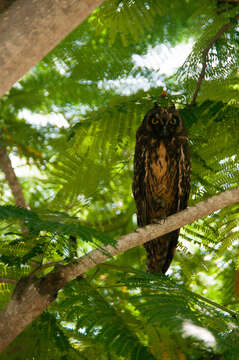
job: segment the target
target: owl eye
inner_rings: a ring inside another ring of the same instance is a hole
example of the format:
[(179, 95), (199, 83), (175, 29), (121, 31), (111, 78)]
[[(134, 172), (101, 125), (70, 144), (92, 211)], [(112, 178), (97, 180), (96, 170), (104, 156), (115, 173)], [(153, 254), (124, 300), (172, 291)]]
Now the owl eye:
[(179, 120), (175, 117), (173, 117), (169, 120), (169, 124), (172, 125), (177, 125), (178, 121)]
[(156, 124), (160, 121), (158, 119), (154, 118), (153, 118), (151, 122), (153, 123), (151, 124)]

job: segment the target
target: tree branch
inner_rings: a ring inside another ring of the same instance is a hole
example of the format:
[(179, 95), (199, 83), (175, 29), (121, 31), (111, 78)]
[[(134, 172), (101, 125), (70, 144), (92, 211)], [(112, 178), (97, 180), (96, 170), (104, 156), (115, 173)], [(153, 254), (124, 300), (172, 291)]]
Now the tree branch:
[[(197, 96), (201, 86), (201, 84), (205, 76), (205, 74), (207, 66), (207, 58), (209, 51), (215, 42), (220, 38), (222, 34), (229, 30), (229, 28), (233, 26), (233, 23), (231, 22), (222, 26), (221, 28), (209, 42), (206, 48), (203, 50), (202, 55), (202, 59), (203, 59), (201, 72), (197, 82), (196, 88), (191, 102), (190, 105), (192, 106), (195, 104)], [(239, 19), (239, 15), (238, 15), (234, 17), (236, 18), (234, 19)]]
[(17, 0), (6, 10), (0, 16), (0, 66), (1, 70), (0, 97), (11, 88), (13, 84), (17, 81), (34, 66), (78, 25), (96, 8), (104, 1), (102, 0), (43, 0), (39, 1), (33, 0)]
[(164, 223), (160, 224), (148, 225), (143, 228), (139, 228), (134, 232), (120, 237), (117, 241), (117, 248), (109, 245), (103, 248), (104, 252), (100, 250), (94, 250), (79, 259), (78, 264), (68, 265), (65, 268), (65, 275), (68, 281), (98, 264), (99, 264), (108, 259), (108, 252), (112, 257), (144, 243), (182, 227), (208, 215), (223, 208), (233, 204), (239, 202), (239, 187), (223, 192), (182, 211), (167, 218)]
[[(17, 178), (10, 159), (7, 153), (4, 148), (0, 147), (0, 169), (2, 169), (15, 201), (15, 203), (17, 206), (29, 209), (29, 206), (27, 206), (24, 195), (22, 189), (22, 187)], [(20, 223), (20, 226), (22, 231), (24, 235), (28, 235), (28, 229)]]
[(24, 208), (28, 208), (26, 204), (22, 188), (17, 178), (14, 170), (12, 166), (11, 161), (8, 155), (4, 149), (0, 147), (0, 167), (5, 175), (5, 177), (10, 188), (12, 192), (16, 205)]
[(64, 287), (70, 281), (96, 265), (101, 263), (110, 257), (121, 253), (129, 249), (144, 243), (195, 221), (229, 205), (239, 202), (239, 186), (233, 189), (214, 196), (174, 215), (168, 217), (163, 224), (156, 225), (149, 225), (143, 228), (139, 228), (134, 232), (121, 237), (118, 239), (116, 248), (110, 245), (103, 247), (104, 251), (96, 249), (79, 259), (76, 264), (60, 265), (56, 266), (54, 270), (41, 278), (37, 278), (30, 275), (29, 277), (23, 278), (18, 282), (13, 295), (6, 308), (0, 314), (0, 352), (30, 323), (37, 317), (55, 300), (58, 290)]

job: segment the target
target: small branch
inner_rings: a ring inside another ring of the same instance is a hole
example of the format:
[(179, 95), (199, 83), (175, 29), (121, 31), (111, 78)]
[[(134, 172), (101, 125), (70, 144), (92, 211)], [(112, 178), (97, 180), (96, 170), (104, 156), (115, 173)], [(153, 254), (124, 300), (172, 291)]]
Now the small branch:
[[(219, 39), (221, 35), (227, 31), (228, 31), (229, 28), (233, 26), (233, 23), (231, 22), (222, 26), (221, 28), (209, 42), (206, 48), (203, 50), (202, 55), (202, 59), (203, 59), (201, 72), (197, 82), (196, 88), (191, 102), (189, 106), (193, 106), (195, 104), (197, 96), (201, 86), (201, 84), (205, 76), (205, 74), (207, 66), (207, 59), (208, 53), (210, 49), (216, 41), (217, 40)], [(239, 18), (239, 15), (238, 15), (234, 18), (237, 19)]]
[(17, 280), (5, 277), (0, 277), (0, 283), (10, 283), (16, 285), (17, 284)]
[(26, 204), (22, 188), (17, 178), (14, 170), (12, 166), (11, 161), (8, 155), (4, 149), (0, 147), (0, 167), (4, 173), (6, 179), (14, 197), (16, 205), (24, 208), (28, 208)]
[[(10, 159), (7, 153), (4, 148), (0, 147), (0, 167), (2, 170), (4, 174), (8, 184), (10, 188), (16, 204), (17, 206), (29, 209), (25, 201), (25, 198), (22, 189), (22, 187), (17, 178)], [(21, 229), (24, 235), (28, 235), (28, 230), (24, 225), (20, 224)]]

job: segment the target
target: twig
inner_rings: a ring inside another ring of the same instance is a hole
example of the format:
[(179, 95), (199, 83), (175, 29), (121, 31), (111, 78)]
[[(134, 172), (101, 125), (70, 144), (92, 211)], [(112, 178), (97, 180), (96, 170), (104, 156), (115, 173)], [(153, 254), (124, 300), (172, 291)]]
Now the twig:
[[(203, 51), (202, 54), (202, 58), (203, 60), (201, 72), (197, 82), (196, 88), (191, 102), (189, 106), (193, 106), (195, 104), (197, 96), (201, 86), (201, 84), (205, 76), (205, 74), (207, 66), (207, 59), (208, 53), (210, 49), (216, 41), (217, 40), (219, 39), (221, 35), (227, 31), (228, 31), (229, 28), (233, 26), (233, 23), (231, 22), (222, 26), (221, 28), (216, 34), (209, 42), (207, 46)], [(239, 15), (237, 15), (236, 14), (235, 19), (239, 19)]]

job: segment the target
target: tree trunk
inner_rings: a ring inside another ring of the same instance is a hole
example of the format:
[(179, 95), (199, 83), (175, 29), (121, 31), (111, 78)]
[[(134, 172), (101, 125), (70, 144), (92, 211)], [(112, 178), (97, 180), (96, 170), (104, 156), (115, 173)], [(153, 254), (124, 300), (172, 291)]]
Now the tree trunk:
[(43, 0), (39, 1), (33, 0), (17, 0), (6, 10), (0, 16), (0, 67), (1, 71), (0, 92), (0, 97), (4, 95), (13, 85), (17, 81), (34, 66), (51, 50), (72, 31), (97, 7), (104, 1), (102, 0)]

